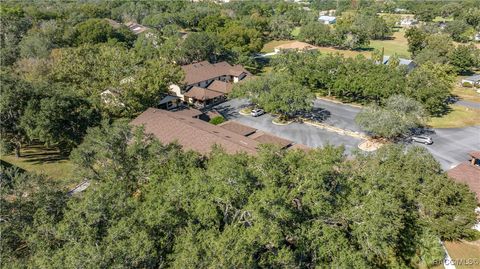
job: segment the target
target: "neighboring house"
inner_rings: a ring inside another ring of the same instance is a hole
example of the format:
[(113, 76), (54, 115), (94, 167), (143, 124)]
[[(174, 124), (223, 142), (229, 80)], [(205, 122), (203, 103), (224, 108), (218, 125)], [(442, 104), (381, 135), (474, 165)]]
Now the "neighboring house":
[(332, 9), (334, 10), (325, 10), (319, 11), (319, 16), (334, 16), (336, 12), (336, 10)]
[(206, 106), (212, 105), (225, 100), (226, 95), (231, 91), (234, 84), (252, 75), (240, 65), (235, 65), (233, 66), (226, 62), (221, 62), (212, 64), (207, 61), (203, 61), (201, 62), (185, 65), (181, 67), (185, 74), (184, 80), (182, 81), (181, 85), (170, 85), (170, 91), (183, 100), (202, 108)]
[[(406, 67), (409, 72), (415, 68), (416, 66), (416, 64), (411, 60), (402, 58), (398, 58), (399, 62), (399, 66), (403, 66)], [(383, 59), (382, 64), (387, 65), (391, 60), (392, 59), (391, 56), (383, 56)]]
[(480, 74), (477, 74), (472, 76), (464, 78), (461, 82), (463, 86), (478, 87), (480, 87)]
[(469, 153), (469, 160), (461, 163), (455, 167), (447, 171), (448, 176), (458, 183), (466, 184), (473, 193), (475, 193), (477, 201), (477, 207), (475, 211), (477, 214), (477, 221), (473, 228), (480, 231), (480, 151), (474, 151)]
[(454, 168), (447, 171), (447, 174), (457, 182), (465, 184), (476, 194), (477, 199), (477, 203), (480, 204), (480, 151), (474, 151), (469, 153), (469, 157), (470, 157), (469, 161), (462, 162)]
[(336, 17), (332, 16), (323, 15), (319, 16), (318, 21), (324, 24), (331, 25), (331, 24), (335, 24), (336, 22)]
[(109, 88), (104, 91), (100, 93), (101, 100), (104, 105), (112, 107), (115, 106), (119, 107), (123, 107), (125, 106), (123, 102), (120, 101), (120, 90), (115, 88)]
[(194, 117), (188, 115), (181, 111), (175, 112), (152, 108), (149, 108), (132, 121), (130, 124), (136, 126), (144, 126), (145, 133), (153, 135), (163, 143), (170, 143), (177, 142), (186, 150), (193, 150), (203, 154), (208, 154), (214, 145), (220, 145), (227, 153), (233, 153), (244, 152), (252, 155), (256, 154), (260, 144), (270, 143), (275, 144), (283, 148), (289, 148), (292, 144), (292, 142), (235, 122), (228, 121), (219, 125), (213, 125)]
[(407, 9), (401, 8), (395, 8), (394, 11), (396, 13), (406, 13), (409, 11)]
[(187, 103), (191, 104), (195, 107), (200, 109), (214, 105), (224, 101), (226, 97), (224, 93), (216, 91), (211, 90), (207, 88), (202, 88), (195, 86), (188, 91), (184, 95), (184, 99)]
[(167, 95), (159, 102), (158, 107), (163, 109), (170, 110), (179, 107), (180, 103), (180, 98), (177, 96)]
[(480, 41), (480, 32), (476, 33), (474, 37), (474, 41)]
[(147, 27), (131, 21), (124, 24), (135, 34), (138, 35), (151, 29)]
[(283, 44), (275, 47), (274, 49), (275, 53), (279, 53), (283, 51), (290, 51), (294, 50), (299, 51), (306, 51), (311, 50), (318, 49), (318, 47), (311, 45), (307, 43), (298, 41), (294, 41), (294, 42)]
[(419, 23), (418, 22), (416, 19), (409, 17), (401, 19), (400, 24), (399, 22), (400, 26), (404, 27), (408, 27), (413, 26)]

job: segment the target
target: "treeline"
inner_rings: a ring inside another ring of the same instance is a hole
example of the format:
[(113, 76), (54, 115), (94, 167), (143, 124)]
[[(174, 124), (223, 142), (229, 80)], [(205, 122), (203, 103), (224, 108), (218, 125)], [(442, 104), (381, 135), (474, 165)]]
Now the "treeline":
[(118, 122), (91, 129), (81, 145), (72, 154), (77, 176), (91, 180), (91, 186), (81, 195), (68, 198), (63, 192), (40, 177), (2, 168), (1, 180), (2, 242), (1, 262), (7, 267), (63, 268), (84, 267), (102, 268), (113, 267), (143, 268), (254, 267), (310, 268), (335, 266), (360, 268), (429, 267), (443, 260), (443, 252), (438, 240), (450, 240), (474, 236), (471, 226), (475, 223), (475, 198), (464, 185), (458, 185), (448, 178), (425, 148), (385, 147), (372, 154), (356, 154), (354, 158), (346, 158), (342, 148), (329, 147), (307, 151), (287, 151), (265, 146), (256, 157), (243, 154), (230, 155), (217, 148), (206, 158), (192, 152), (183, 152), (178, 145), (164, 145), (139, 131), (130, 130), (126, 124)]
[(357, 102), (363, 104), (375, 103), (380, 104), (390, 96), (401, 94), (412, 98), (420, 102), (431, 115), (440, 115), (448, 111), (448, 101), (454, 81), (454, 73), (450, 66), (437, 63), (426, 63), (416, 68), (410, 72), (403, 66), (396, 64), (383, 65), (374, 60), (359, 56), (355, 58), (346, 58), (338, 54), (321, 54), (317, 52), (306, 52), (304, 53), (288, 53), (280, 55), (272, 61), (274, 71), (286, 73), (293, 80), (322, 95), (333, 96), (348, 102)]
[(370, 40), (383, 39), (390, 37), (393, 32), (393, 24), (389, 24), (381, 17), (374, 13), (368, 13), (361, 11), (357, 12), (342, 13), (334, 25), (327, 25), (317, 21), (308, 23), (300, 28), (298, 39), (317, 46), (331, 46), (348, 49), (359, 49), (368, 46)]
[[(31, 2), (5, 1), (0, 4), (1, 13), (0, 22), (2, 98), (0, 102), (1, 132), (1, 147), (3, 152), (9, 152), (14, 148), (19, 155), (21, 146), (34, 141), (58, 147), (66, 154), (82, 140), (87, 127), (96, 126), (103, 119), (107, 120), (122, 117), (133, 117), (148, 107), (157, 105), (170, 84), (180, 82), (184, 76), (178, 65), (205, 60), (216, 61), (227, 60), (231, 63), (241, 63), (254, 72), (259, 65), (250, 56), (261, 50), (264, 42), (272, 38), (284, 38), (293, 28), (316, 18), (316, 12), (307, 12), (294, 3), (276, 2), (253, 2), (222, 5), (207, 2), (193, 3), (189, 1), (129, 2), (101, 1), (76, 3), (70, 2)], [(147, 32), (135, 36), (123, 23), (131, 21), (141, 23), (150, 28)]]

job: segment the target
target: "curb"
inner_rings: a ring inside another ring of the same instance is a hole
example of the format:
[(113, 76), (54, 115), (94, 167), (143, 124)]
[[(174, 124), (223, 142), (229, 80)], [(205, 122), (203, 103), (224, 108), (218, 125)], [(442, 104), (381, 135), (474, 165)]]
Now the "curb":
[(346, 103), (344, 103), (340, 101), (330, 99), (322, 97), (318, 97), (317, 95), (316, 99), (325, 101), (338, 104), (349, 106), (357, 108), (363, 108), (363, 106), (354, 104)]
[(324, 124), (307, 120), (302, 118), (303, 122), (310, 125), (340, 134), (362, 139), (364, 140), (368, 140), (370, 138), (364, 134), (361, 133), (348, 130), (346, 130), (329, 125)]

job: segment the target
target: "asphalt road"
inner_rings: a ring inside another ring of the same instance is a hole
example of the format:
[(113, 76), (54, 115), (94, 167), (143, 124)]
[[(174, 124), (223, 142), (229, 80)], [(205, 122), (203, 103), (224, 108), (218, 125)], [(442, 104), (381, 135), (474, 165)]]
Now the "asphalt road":
[[(356, 149), (361, 140), (349, 136), (345, 136), (308, 125), (300, 123), (294, 123), (284, 126), (279, 126), (272, 123), (272, 116), (267, 114), (259, 117), (243, 116), (237, 112), (249, 103), (245, 100), (233, 99), (214, 107), (228, 119), (237, 121), (244, 124), (289, 140), (312, 147), (319, 147), (329, 144), (338, 146), (344, 144), (347, 152)], [(432, 145), (426, 145), (415, 143), (411, 145), (425, 146), (440, 163), (443, 169), (447, 170), (468, 159), (468, 152), (476, 150), (480, 150), (480, 125), (471, 127), (450, 129), (434, 129), (430, 135), (434, 142)], [(315, 100), (313, 112), (310, 116), (324, 123), (344, 129), (348, 129), (354, 131), (362, 131), (353, 119), (361, 109), (355, 107), (323, 100)]]
[(420, 145), (427, 148), (440, 163), (445, 171), (446, 170), (450, 169), (462, 162), (468, 160), (468, 153), (475, 150), (476, 151), (480, 150), (480, 126), (471, 126), (473, 127), (460, 128), (438, 129), (434, 129), (435, 133), (430, 135), (434, 143), (431, 145)]
[(237, 113), (240, 109), (248, 104), (245, 100), (234, 99), (216, 106), (215, 109), (224, 115), (227, 119), (236, 121), (246, 125), (275, 135), (292, 141), (301, 144), (311, 147), (321, 147), (328, 144), (337, 146), (344, 145), (347, 152), (350, 152), (354, 149), (356, 149), (361, 140), (321, 129), (310, 125), (295, 122), (288, 125), (280, 126), (272, 123), (273, 116), (266, 114), (258, 117), (244, 116)]

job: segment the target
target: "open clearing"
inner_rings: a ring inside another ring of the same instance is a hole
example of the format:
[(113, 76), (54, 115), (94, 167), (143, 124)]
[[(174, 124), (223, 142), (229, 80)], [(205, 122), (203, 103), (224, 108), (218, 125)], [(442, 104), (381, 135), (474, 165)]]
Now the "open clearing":
[(456, 85), (453, 90), (452, 93), (460, 98), (460, 100), (470, 101), (472, 102), (476, 102), (480, 103), (480, 93), (477, 93), (475, 89), (471, 88), (467, 88), (457, 85)]
[[(394, 33), (392, 39), (384, 40), (374, 40), (370, 41), (370, 46), (362, 50), (344, 50), (331, 47), (319, 47), (319, 51), (322, 53), (338, 53), (343, 55), (346, 57), (354, 57), (361, 54), (367, 57), (371, 57), (371, 52), (375, 49), (384, 49), (384, 55), (392, 55), (396, 53), (399, 56), (405, 58), (409, 58), (410, 53), (408, 51), (408, 43), (404, 35), (404, 30), (402, 29), (399, 31)], [(265, 44), (261, 52), (264, 53), (268, 53), (273, 52), (275, 47), (277, 46), (294, 42), (296, 40), (275, 40), (269, 42)]]
[(374, 49), (380, 49), (384, 48), (384, 55), (392, 55), (396, 53), (399, 57), (410, 58), (410, 54), (408, 51), (408, 42), (404, 35), (405, 32), (404, 29), (400, 29), (398, 32), (394, 32), (392, 39), (388, 40), (370, 40), (370, 47)]
[[(449, 254), (453, 261), (462, 261), (466, 262), (470, 259), (471, 262), (475, 257), (477, 262), (480, 262), (479, 256), (480, 250), (480, 242), (478, 239), (477, 241), (469, 242), (465, 241), (459, 242), (445, 242), (445, 246)], [(464, 265), (455, 264), (457, 269), (476, 269), (480, 268), (480, 264)]]
[(480, 110), (466, 107), (458, 105), (451, 105), (452, 111), (446, 115), (442, 117), (435, 117), (430, 120), (429, 125), (434, 128), (459, 128), (463, 127), (480, 125)]
[(13, 155), (2, 155), (0, 159), (4, 162), (13, 165), (30, 172), (38, 173), (42, 173), (55, 180), (67, 187), (71, 187), (75, 186), (77, 182), (72, 179), (74, 166), (68, 159), (59, 154), (58, 150), (46, 148), (40, 145), (32, 145), (34, 146), (24, 147), (21, 151), (21, 157), (17, 158)]

